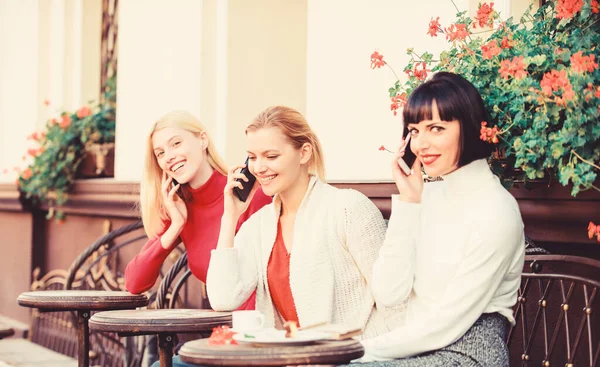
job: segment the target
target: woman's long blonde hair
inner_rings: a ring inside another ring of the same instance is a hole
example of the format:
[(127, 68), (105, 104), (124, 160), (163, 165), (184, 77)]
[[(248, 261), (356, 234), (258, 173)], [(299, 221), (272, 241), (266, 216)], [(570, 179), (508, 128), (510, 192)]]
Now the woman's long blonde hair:
[(169, 220), (168, 215), (161, 209), (164, 203), (161, 193), (161, 187), (163, 170), (159, 167), (155, 154), (152, 141), (153, 133), (164, 128), (174, 127), (186, 130), (197, 136), (204, 132), (208, 141), (208, 145), (206, 149), (208, 162), (212, 168), (216, 170), (222, 174), (227, 175), (227, 167), (215, 148), (214, 144), (206, 129), (200, 121), (194, 116), (188, 112), (184, 111), (172, 111), (163, 116), (155, 122), (149, 134), (147, 139), (143, 177), (140, 186), (140, 201), (139, 206), (145, 231), (149, 238), (154, 238), (164, 231), (164, 222)]
[(320, 142), (316, 135), (312, 130), (303, 115), (299, 112), (292, 108), (283, 106), (272, 106), (263, 111), (250, 123), (246, 129), (246, 133), (257, 130), (262, 128), (275, 127), (279, 128), (289, 139), (295, 148), (300, 149), (306, 142), (312, 145), (312, 155), (309, 164), (309, 173), (316, 175), (323, 181), (325, 181), (325, 170), (323, 154)]

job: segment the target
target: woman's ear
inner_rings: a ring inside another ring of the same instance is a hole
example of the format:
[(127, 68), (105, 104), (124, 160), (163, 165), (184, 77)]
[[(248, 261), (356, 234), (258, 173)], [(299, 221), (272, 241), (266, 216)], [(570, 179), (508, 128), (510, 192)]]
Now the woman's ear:
[(309, 143), (304, 143), (300, 149), (301, 156), (301, 160), (300, 162), (301, 164), (305, 164), (309, 162), (312, 156), (312, 145)]
[(208, 139), (207, 134), (204, 130), (203, 132), (201, 132), (199, 136), (202, 144), (202, 149), (206, 149), (208, 146)]

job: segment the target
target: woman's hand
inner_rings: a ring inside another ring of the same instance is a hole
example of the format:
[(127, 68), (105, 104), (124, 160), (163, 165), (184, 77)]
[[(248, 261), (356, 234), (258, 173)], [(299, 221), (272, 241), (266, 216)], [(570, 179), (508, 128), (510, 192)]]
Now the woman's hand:
[(421, 196), (423, 188), (423, 180), (420, 161), (417, 157), (411, 168), (411, 173), (407, 176), (399, 165), (398, 160), (404, 157), (407, 146), (403, 139), (403, 142), (400, 149), (394, 154), (392, 162), (392, 174), (400, 195), (400, 200), (406, 202), (419, 203), (421, 200)]
[(167, 175), (166, 172), (163, 172), (161, 191), (165, 210), (171, 221), (171, 226), (174, 226), (180, 230), (182, 229), (187, 220), (187, 214), (188, 216), (187, 208), (184, 201), (177, 195), (177, 190), (181, 187), (180, 183), (172, 187), (173, 178)]
[(228, 217), (237, 221), (237, 220), (247, 209), (259, 185), (257, 181), (255, 181), (254, 185), (249, 194), (245, 202), (242, 202), (232, 190), (236, 187), (243, 190), (242, 182), (235, 181), (240, 178), (243, 182), (248, 182), (248, 178), (243, 174), (237, 171), (246, 166), (244, 164), (235, 166), (228, 171), (227, 183), (224, 190), (224, 217)]

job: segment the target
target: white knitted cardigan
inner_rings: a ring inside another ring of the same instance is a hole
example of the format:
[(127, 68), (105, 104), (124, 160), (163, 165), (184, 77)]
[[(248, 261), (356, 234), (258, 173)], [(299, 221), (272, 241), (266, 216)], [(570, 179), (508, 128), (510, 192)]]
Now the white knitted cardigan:
[[(391, 308), (376, 307), (370, 288), (372, 268), (384, 239), (386, 228), (384, 220), (379, 210), (366, 196), (352, 189), (338, 189), (322, 182), (313, 176), (296, 216), (293, 238), (293, 248), (290, 257), (290, 285), (300, 325), (311, 325), (323, 321), (363, 328), (363, 338), (376, 336), (394, 328), (404, 320), (405, 304)], [(207, 290), (211, 305), (216, 310), (235, 310), (257, 289), (256, 308), (266, 315), (265, 327), (279, 326), (281, 319), (272, 302), (267, 280), (267, 265), (276, 236), (281, 202), (276, 195), (274, 201), (251, 216), (241, 227), (234, 240), (234, 248), (213, 250), (207, 276)]]

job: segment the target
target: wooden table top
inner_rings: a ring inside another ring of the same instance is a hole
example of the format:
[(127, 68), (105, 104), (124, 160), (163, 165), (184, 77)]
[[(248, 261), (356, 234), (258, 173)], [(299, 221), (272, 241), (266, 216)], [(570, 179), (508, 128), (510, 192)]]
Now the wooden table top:
[(322, 341), (311, 345), (299, 346), (282, 346), (256, 347), (249, 345), (209, 345), (206, 338), (185, 343), (179, 351), (180, 358), (185, 362), (193, 364), (216, 366), (277, 366), (318, 364), (322, 365), (333, 364), (345, 364), (364, 355), (364, 349), (358, 341), (352, 339), (341, 341)]
[(89, 321), (89, 326), (91, 330), (116, 332), (125, 335), (133, 335), (163, 333), (191, 333), (205, 331), (209, 331), (218, 326), (225, 325), (231, 326), (231, 312), (218, 312), (211, 310), (187, 309), (147, 309), (143, 310), (134, 310), (112, 311), (100, 312), (93, 315)]
[(0, 323), (0, 339), (10, 336), (14, 335), (14, 329), (7, 325), (3, 323)]
[(127, 292), (114, 291), (74, 290), (50, 290), (48, 291), (38, 291), (21, 293), (17, 299), (19, 305), (33, 308), (37, 308), (43, 311), (58, 311), (67, 310), (71, 311), (80, 310), (113, 310), (130, 309), (138, 307), (143, 307), (148, 305), (148, 298), (144, 295), (134, 295)]

